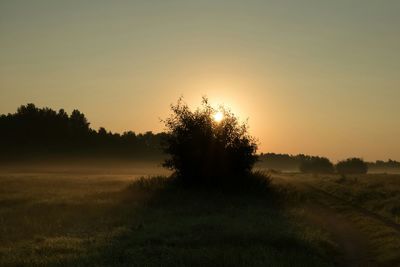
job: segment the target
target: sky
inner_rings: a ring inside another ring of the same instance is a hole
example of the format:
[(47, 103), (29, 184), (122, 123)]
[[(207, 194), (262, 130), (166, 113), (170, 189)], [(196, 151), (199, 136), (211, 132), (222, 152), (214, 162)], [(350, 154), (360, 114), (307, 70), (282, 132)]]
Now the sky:
[(63, 108), (68, 111), (78, 109), (86, 115), (94, 129), (102, 126), (113, 131), (158, 132), (165, 128), (159, 120), (169, 115), (169, 106), (182, 96), (191, 107), (200, 105), (202, 95), (206, 95), (213, 105), (225, 104), (243, 120), (248, 119), (251, 134), (258, 139), (261, 152), (322, 155), (337, 160), (355, 156), (368, 160), (385, 159), (400, 159), (400, 0), (335, 0), (281, 0), (277, 1), (257, 0), (236, 1), (226, 0), (178, 1), (174, 0), (114, 1), (42, 1), (0, 0), (0, 113), (12, 113), (22, 104), (31, 103), (56, 109)]

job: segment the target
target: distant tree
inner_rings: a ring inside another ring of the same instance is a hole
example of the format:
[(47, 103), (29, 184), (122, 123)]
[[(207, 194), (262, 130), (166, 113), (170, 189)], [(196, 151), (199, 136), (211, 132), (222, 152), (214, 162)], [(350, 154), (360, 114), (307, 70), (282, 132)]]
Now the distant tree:
[(87, 120), (84, 114), (82, 113), (78, 110), (73, 110), (72, 115), (71, 113), (70, 120), (71, 128), (78, 132), (84, 133), (88, 131), (90, 123)]
[(341, 161), (336, 164), (336, 169), (339, 174), (366, 174), (368, 170), (368, 166), (366, 162), (359, 158), (349, 158), (349, 159)]
[(187, 105), (180, 99), (177, 104), (171, 106), (172, 115), (164, 121), (167, 129), (167, 136), (163, 145), (164, 151), (171, 157), (165, 161), (164, 166), (174, 171), (179, 178), (190, 183), (205, 183), (210, 182), (215, 183), (227, 179), (234, 179), (250, 173), (253, 166), (257, 159), (256, 151), (257, 145), (253, 137), (248, 134), (248, 128), (246, 124), (241, 124), (235, 116), (228, 110), (224, 108), (220, 110), (224, 115), (222, 121), (218, 122), (213, 119), (213, 115), (217, 112), (208, 102), (207, 98), (203, 98), (202, 106), (195, 111), (191, 111)]
[(323, 173), (333, 173), (334, 171), (334, 166), (331, 161), (327, 158), (323, 157), (303, 157), (303, 158), (300, 165), (300, 171), (304, 173), (316, 173), (314, 174)]
[(286, 154), (267, 153), (263, 154), (263, 152), (259, 157), (259, 164), (265, 168), (270, 169), (279, 170), (294, 171), (298, 170), (302, 160), (299, 156), (297, 156)]

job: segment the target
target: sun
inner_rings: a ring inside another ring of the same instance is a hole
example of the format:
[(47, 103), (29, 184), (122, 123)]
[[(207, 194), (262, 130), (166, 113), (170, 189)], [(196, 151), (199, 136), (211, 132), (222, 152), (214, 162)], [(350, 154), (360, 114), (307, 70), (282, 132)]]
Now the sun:
[(214, 121), (219, 122), (221, 122), (223, 120), (224, 116), (224, 115), (221, 111), (217, 111), (219, 112), (216, 112), (213, 116)]

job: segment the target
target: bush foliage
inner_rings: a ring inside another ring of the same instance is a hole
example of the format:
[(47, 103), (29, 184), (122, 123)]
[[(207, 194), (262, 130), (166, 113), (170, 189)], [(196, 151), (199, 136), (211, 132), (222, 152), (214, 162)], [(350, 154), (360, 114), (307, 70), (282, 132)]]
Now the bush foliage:
[[(256, 150), (257, 146), (255, 139), (248, 134), (248, 127), (246, 123), (240, 123), (235, 115), (230, 111), (223, 107), (216, 109), (211, 106), (206, 98), (203, 98), (201, 107), (194, 111), (190, 110), (187, 104), (181, 99), (175, 105), (171, 105), (172, 114), (164, 122), (167, 129), (167, 137), (163, 145), (165, 151), (170, 157), (165, 161), (164, 166), (174, 171), (177, 177), (187, 182), (214, 182), (241, 177), (244, 177), (251, 172), (252, 167), (257, 160)], [(212, 118), (218, 112), (223, 112), (223, 120), (218, 122)]]

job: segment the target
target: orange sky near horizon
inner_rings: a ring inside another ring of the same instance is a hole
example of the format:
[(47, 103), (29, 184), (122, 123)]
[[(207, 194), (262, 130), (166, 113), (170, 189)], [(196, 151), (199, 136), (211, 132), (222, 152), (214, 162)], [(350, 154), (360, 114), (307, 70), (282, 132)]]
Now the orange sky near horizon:
[(261, 152), (321, 155), (336, 160), (355, 156), (370, 160), (390, 158), (400, 160), (400, 119), (400, 51), (400, 1), (351, 0), (325, 1), (310, 0), (300, 1), (226, 1), (222, 0), (186, 1), (67, 1), (0, 1), (0, 113), (13, 113), (19, 105), (31, 102), (56, 109), (63, 108), (70, 112), (75, 108), (85, 113), (94, 129), (102, 126), (116, 132), (131, 130), (138, 132), (164, 130), (160, 120), (168, 115), (170, 105), (182, 96), (191, 107), (200, 106), (201, 96), (207, 96), (213, 105), (225, 104), (243, 120), (249, 118), (250, 132), (259, 140)]

